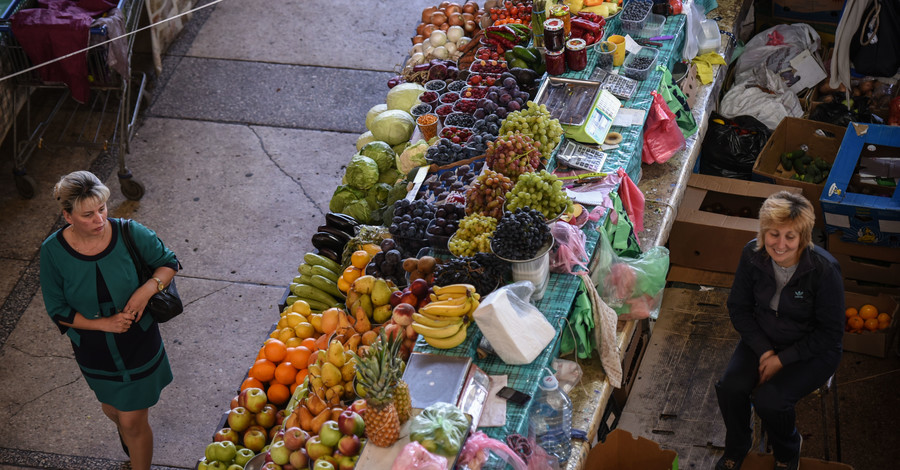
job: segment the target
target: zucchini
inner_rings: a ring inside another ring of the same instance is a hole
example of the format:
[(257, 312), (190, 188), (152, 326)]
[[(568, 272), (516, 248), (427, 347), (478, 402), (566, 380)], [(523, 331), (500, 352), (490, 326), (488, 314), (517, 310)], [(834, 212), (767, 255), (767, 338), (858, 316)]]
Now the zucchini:
[(298, 267), (298, 272), (301, 274), (307, 275), (311, 275), (312, 273), (312, 264), (304, 263)]
[(311, 278), (311, 285), (316, 287), (339, 300), (343, 300), (345, 297), (343, 293), (337, 288), (336, 283), (323, 276), (314, 274)]
[(332, 305), (339, 304), (339, 301), (326, 292), (313, 285), (299, 283), (301, 284), (292, 285), (291, 290), (293, 294), (301, 298), (314, 300), (325, 304)]
[(514, 55), (526, 62), (528, 65), (535, 64), (539, 59), (530, 51), (527, 48), (520, 45), (515, 45), (512, 50)]
[(312, 253), (306, 253), (304, 256), (304, 261), (309, 264), (314, 265), (318, 265), (323, 266), (334, 272), (338, 274), (341, 273), (341, 265), (337, 262), (320, 254)]
[(337, 283), (339, 276), (338, 274), (323, 266), (317, 265), (312, 267), (312, 271), (311, 275), (319, 275), (328, 279), (334, 283)]

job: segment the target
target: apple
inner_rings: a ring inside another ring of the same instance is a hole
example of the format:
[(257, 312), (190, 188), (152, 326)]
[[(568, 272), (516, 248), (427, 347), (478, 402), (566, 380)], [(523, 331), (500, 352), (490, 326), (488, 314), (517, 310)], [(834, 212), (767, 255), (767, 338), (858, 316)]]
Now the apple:
[(337, 422), (332, 420), (328, 420), (323, 423), (319, 431), (319, 435), (321, 443), (329, 447), (335, 448), (342, 436), (342, 433)]
[(293, 451), (302, 449), (305, 445), (310, 436), (308, 432), (297, 426), (286, 429), (284, 433), (284, 441), (286, 446)]
[(283, 440), (284, 432), (280, 425), (276, 425), (268, 430), (268, 437), (270, 442), (280, 441)]
[(273, 462), (267, 462), (259, 469), (262, 470), (282, 470), (282, 468), (280, 465), (276, 464)]
[(358, 454), (360, 449), (360, 441), (358, 436), (354, 434), (342, 436), (339, 441), (338, 446), (338, 450), (345, 456), (354, 456)]
[(338, 461), (338, 466), (339, 470), (353, 470), (355, 467), (360, 456), (342, 456)]
[(280, 409), (276, 414), (276, 425), (282, 425), (284, 421), (288, 418), (287, 417), (286, 409)]
[(226, 463), (219, 461), (211, 461), (213, 462), (209, 462), (207, 466), (207, 470), (227, 470), (228, 466)]
[(327, 460), (323, 459), (317, 459), (314, 464), (313, 470), (335, 470), (334, 464)]
[(419, 278), (415, 280), (410, 284), (409, 289), (411, 293), (415, 295), (419, 299), (428, 297), (428, 282), (424, 279)]
[(216, 432), (213, 437), (214, 442), (230, 441), (235, 444), (239, 443), (240, 436), (236, 431), (229, 427), (225, 427)]
[(267, 443), (268, 437), (264, 429), (260, 426), (254, 426), (246, 431), (243, 436), (243, 442), (245, 447), (257, 453), (261, 452)]
[(262, 389), (254, 387), (248, 387), (239, 394), (239, 406), (242, 406), (252, 413), (258, 413), (263, 410), (264, 406), (269, 402), (265, 393)]
[(204, 458), (200, 459), (197, 464), (196, 469), (197, 470), (207, 470), (208, 468), (209, 462), (204, 455)]
[(289, 463), (282, 465), (281, 468), (283, 470), (306, 470), (306, 468), (302, 469), (298, 469), (298, 468)]
[(237, 450), (234, 460), (234, 463), (243, 467), (250, 460), (256, 455), (254, 451), (246, 447), (241, 449)]
[(367, 408), (367, 402), (363, 399), (358, 399), (350, 404), (349, 409), (361, 415), (364, 413)]
[(242, 465), (232, 464), (225, 469), (228, 470), (244, 470), (244, 468)]
[(362, 436), (365, 430), (365, 426), (364, 421), (360, 414), (352, 409), (348, 408), (339, 415), (338, 424), (340, 431), (345, 435), (351, 435)]
[(256, 424), (260, 425), (267, 429), (271, 428), (275, 425), (276, 419), (276, 415), (278, 411), (274, 404), (266, 403), (260, 411), (256, 412), (255, 417)]
[(232, 399), (230, 403), (230, 409), (233, 409), (240, 405), (239, 404), (239, 395), (235, 395)]
[(414, 306), (404, 302), (400, 302), (397, 306), (393, 308), (392, 314), (392, 318), (397, 325), (405, 326), (410, 325), (413, 321), (413, 314), (417, 312)]
[(332, 448), (322, 443), (319, 436), (312, 436), (307, 441), (305, 447), (307, 454), (310, 459), (316, 460), (321, 457), (332, 453)]
[(394, 307), (401, 302), (401, 299), (403, 295), (403, 292), (398, 290), (399, 291), (393, 291), (390, 296), (389, 299), (389, 304), (393, 307)]
[(430, 298), (426, 296), (421, 298), (417, 306), (416, 305), (417, 309), (421, 309), (430, 303)]
[(269, 454), (271, 457), (273, 462), (279, 465), (283, 465), (288, 463), (289, 461), (291, 450), (286, 447), (283, 441), (279, 441), (274, 443), (270, 445)]
[(234, 443), (230, 441), (222, 441), (218, 442), (215, 442), (208, 444), (205, 450), (205, 456), (210, 465), (213, 461), (226, 462), (231, 462), (234, 458), (237, 451)]
[(309, 459), (304, 448), (300, 448), (300, 449), (293, 451), (290, 456), (290, 464), (299, 469), (304, 469), (308, 468), (309, 463)]
[(243, 432), (253, 424), (253, 416), (247, 409), (242, 406), (239, 406), (229, 411), (227, 422), (230, 428), (239, 433)]

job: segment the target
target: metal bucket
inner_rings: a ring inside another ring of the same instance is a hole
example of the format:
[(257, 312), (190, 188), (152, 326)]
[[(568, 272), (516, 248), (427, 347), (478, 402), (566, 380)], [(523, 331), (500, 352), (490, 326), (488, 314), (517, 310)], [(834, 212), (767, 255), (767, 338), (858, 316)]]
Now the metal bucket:
[(531, 301), (538, 301), (542, 299), (549, 281), (549, 259), (551, 250), (555, 241), (551, 236), (550, 241), (543, 246), (534, 259), (520, 260), (501, 258), (511, 264), (513, 281), (515, 282), (529, 280), (535, 287), (531, 297)]

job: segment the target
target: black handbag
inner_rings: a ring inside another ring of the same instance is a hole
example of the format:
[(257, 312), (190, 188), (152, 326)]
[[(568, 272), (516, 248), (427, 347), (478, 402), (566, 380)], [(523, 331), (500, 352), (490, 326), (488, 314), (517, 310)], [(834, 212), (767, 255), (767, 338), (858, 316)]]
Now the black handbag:
[[(183, 305), (173, 279), (167, 287), (152, 296), (145, 307), (144, 314), (149, 313), (159, 323), (167, 322), (183, 312)], [(136, 268), (141, 286), (153, 277), (153, 271), (145, 262), (136, 248), (130, 229), (130, 219), (119, 219), (122, 237)]]

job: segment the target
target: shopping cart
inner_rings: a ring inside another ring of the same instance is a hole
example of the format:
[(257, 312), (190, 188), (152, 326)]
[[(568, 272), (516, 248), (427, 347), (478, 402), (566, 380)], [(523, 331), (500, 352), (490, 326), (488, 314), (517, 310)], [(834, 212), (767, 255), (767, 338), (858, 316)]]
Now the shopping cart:
[[(26, 163), (36, 149), (58, 147), (81, 147), (101, 150), (101, 156), (109, 155), (118, 159), (118, 176), (122, 193), (129, 200), (139, 200), (145, 192), (144, 186), (134, 178), (125, 164), (125, 156), (129, 151), (129, 144), (146, 87), (146, 74), (131, 71), (131, 57), (135, 33), (141, 14), (144, 0), (120, 0), (118, 6), (125, 18), (125, 30), (127, 45), (127, 76), (121, 76), (107, 64), (108, 51), (106, 46), (93, 47), (87, 52), (88, 69), (91, 97), (87, 103), (81, 104), (70, 98), (69, 90), (63, 83), (49, 83), (42, 81), (38, 70), (32, 70), (12, 78), (14, 86), (14, 103), (19, 103), (24, 93), (25, 118), (27, 139), (20, 141), (17, 118), (13, 118), (14, 181), (18, 192), (24, 198), (34, 198), (37, 183), (25, 170)], [(13, 0), (0, 19), (0, 74), (7, 75), (27, 70), (34, 65), (12, 33), (10, 17), (19, 10), (36, 6), (37, 0)], [(91, 44), (100, 43), (109, 39), (106, 25), (90, 28)], [(37, 89), (50, 102), (49, 106), (35, 106), (37, 116), (32, 120), (32, 100), (37, 98)], [(135, 87), (138, 93), (133, 96)]]

